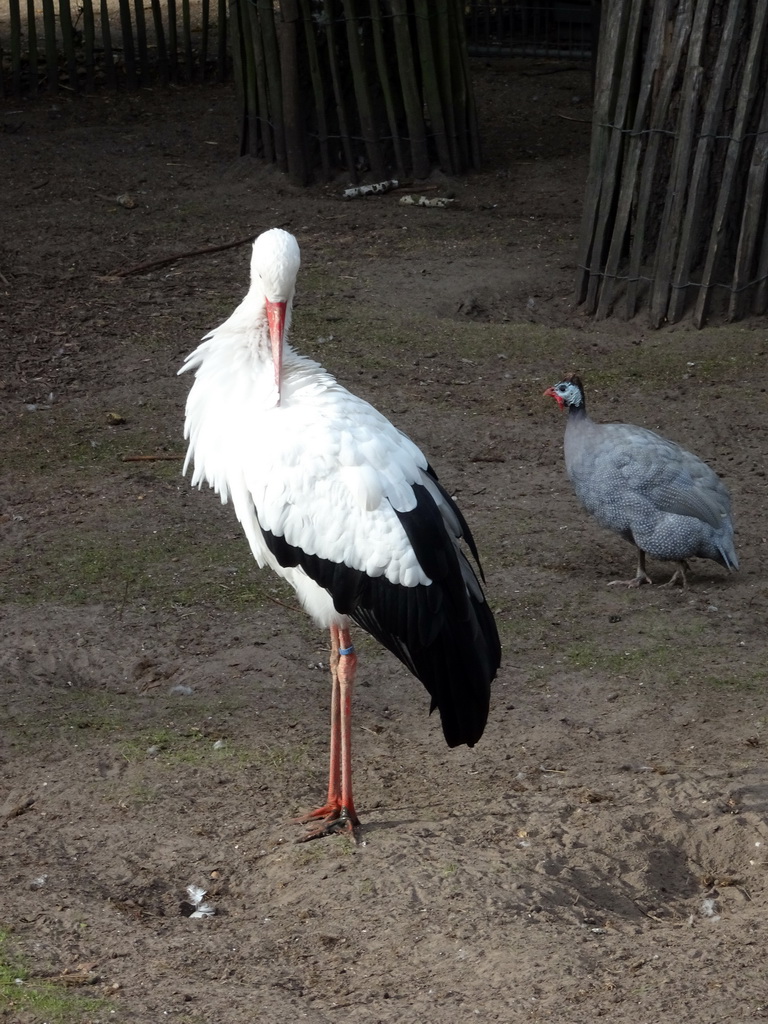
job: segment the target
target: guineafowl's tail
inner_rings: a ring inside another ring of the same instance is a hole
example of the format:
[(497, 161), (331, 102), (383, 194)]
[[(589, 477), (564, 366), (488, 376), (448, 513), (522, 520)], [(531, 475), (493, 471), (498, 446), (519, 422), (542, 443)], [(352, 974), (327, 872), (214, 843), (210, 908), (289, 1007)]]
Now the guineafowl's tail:
[(739, 568), (739, 561), (735, 549), (733, 535), (733, 526), (729, 519), (724, 525), (723, 529), (713, 538), (716, 549), (720, 557), (716, 560), (730, 571), (737, 571)]
[(737, 571), (739, 568), (739, 561), (732, 542), (717, 545), (721, 555), (721, 562), (729, 571)]

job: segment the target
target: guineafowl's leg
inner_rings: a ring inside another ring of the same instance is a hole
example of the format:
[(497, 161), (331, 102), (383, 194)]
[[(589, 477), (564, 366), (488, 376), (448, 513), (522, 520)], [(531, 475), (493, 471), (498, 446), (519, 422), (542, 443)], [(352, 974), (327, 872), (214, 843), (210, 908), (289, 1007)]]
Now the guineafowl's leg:
[(668, 582), (660, 586), (673, 586), (678, 580), (683, 588), (687, 588), (687, 581), (686, 572), (690, 570), (688, 563), (684, 560), (680, 560), (677, 568)]
[(652, 584), (652, 581), (646, 572), (645, 565), (645, 552), (638, 547), (637, 549), (638, 555), (637, 570), (634, 578), (626, 581), (621, 580), (617, 580), (609, 582), (608, 586), (622, 586), (635, 588), (640, 586), (645, 583)]

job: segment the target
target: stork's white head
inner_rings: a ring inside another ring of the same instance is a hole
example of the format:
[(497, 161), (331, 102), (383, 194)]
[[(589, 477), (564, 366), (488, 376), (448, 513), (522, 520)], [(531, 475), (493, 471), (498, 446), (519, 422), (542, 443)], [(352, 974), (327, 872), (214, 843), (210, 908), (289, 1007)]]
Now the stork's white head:
[(284, 336), (290, 322), (292, 304), (295, 293), (296, 281), (300, 264), (300, 250), (295, 237), (282, 229), (275, 228), (267, 231), (258, 236), (254, 242), (251, 263), (251, 292), (264, 301), (269, 328), (276, 385), (278, 394), (277, 402), (279, 406), (280, 398)]
[(273, 302), (288, 302), (293, 298), (300, 261), (300, 251), (296, 238), (285, 230), (275, 228), (264, 232), (257, 237), (253, 245), (251, 264), (251, 288), (257, 287), (267, 299)]

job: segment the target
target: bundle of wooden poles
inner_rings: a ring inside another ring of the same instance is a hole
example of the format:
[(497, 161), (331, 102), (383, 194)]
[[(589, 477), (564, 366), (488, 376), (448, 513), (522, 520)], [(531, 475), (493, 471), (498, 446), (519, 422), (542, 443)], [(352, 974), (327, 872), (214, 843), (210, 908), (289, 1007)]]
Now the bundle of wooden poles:
[(354, 183), (364, 174), (378, 180), (393, 176), (426, 177), (435, 165), (452, 175), (479, 165), (479, 138), (468, 66), (463, 4), (458, 0), (232, 0), (231, 15), (233, 58), (242, 111), (242, 150), (276, 163), (297, 184), (307, 183), (318, 169), (326, 180), (342, 169)]
[(604, 4), (597, 69), (590, 170), (580, 242), (577, 300), (600, 318), (618, 307), (630, 318), (644, 305), (653, 326), (674, 322), (690, 311), (698, 327), (713, 313), (735, 320), (749, 313), (765, 314), (768, 304), (768, 3), (748, 0), (616, 0)]
[[(6, 58), (11, 68), (7, 89), (12, 95), (35, 94), (43, 87), (54, 93), (60, 88), (75, 92), (92, 90), (102, 77), (111, 89), (122, 84), (131, 91), (154, 82), (187, 82), (204, 77), (209, 60), (216, 60), (216, 77), (223, 81), (227, 72), (227, 0), (207, 0), (75, 0), (23, 0), (8, 0), (9, 44)], [(5, 82), (0, 74), (0, 96)], [(215, 49), (210, 45), (215, 35)]]
[(320, 173), (327, 180), (342, 169), (353, 182), (366, 175), (379, 180), (394, 176), (425, 178), (436, 165), (451, 175), (479, 166), (479, 138), (469, 72), (462, 0), (9, 0), (9, 42), (0, 53), (0, 92), (18, 96), (44, 90), (92, 91), (99, 83), (131, 90), (157, 83), (204, 79), (210, 61), (219, 80), (225, 79), (232, 54), (242, 115), (242, 151), (276, 163), (294, 182), (304, 184)]

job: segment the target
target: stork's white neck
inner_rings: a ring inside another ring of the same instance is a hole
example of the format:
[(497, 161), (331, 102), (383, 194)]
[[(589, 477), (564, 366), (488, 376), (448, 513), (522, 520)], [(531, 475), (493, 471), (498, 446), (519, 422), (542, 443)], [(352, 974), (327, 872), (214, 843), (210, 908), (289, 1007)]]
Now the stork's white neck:
[[(228, 336), (231, 340), (236, 337), (247, 347), (259, 363), (272, 363), (271, 345), (268, 319), (264, 297), (252, 289), (226, 321), (211, 334), (221, 336)], [(292, 303), (288, 302), (286, 308), (283, 346), (284, 358), (293, 351), (288, 341), (292, 317)]]

